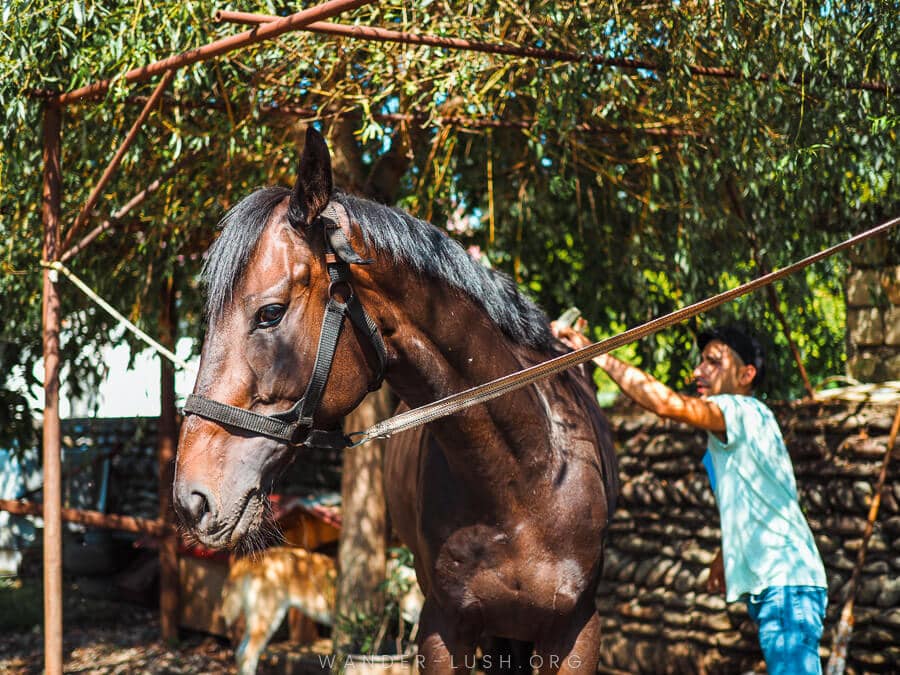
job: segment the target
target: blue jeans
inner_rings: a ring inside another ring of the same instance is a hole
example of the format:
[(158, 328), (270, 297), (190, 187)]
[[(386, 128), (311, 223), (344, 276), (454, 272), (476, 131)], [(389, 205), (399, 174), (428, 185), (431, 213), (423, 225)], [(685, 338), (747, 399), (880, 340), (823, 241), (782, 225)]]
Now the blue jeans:
[(818, 649), (823, 630), (823, 623), (827, 601), (826, 589), (812, 586), (779, 586), (766, 588), (762, 593), (746, 596), (749, 615), (759, 629), (759, 639), (769, 675), (822, 674), (822, 669)]

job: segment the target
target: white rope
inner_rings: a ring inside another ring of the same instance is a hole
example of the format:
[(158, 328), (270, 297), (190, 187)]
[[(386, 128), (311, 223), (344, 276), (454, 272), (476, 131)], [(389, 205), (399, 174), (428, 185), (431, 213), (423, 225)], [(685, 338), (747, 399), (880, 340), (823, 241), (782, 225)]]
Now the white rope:
[(51, 262), (41, 261), (41, 266), (61, 272), (77, 287), (94, 302), (116, 319), (127, 329), (134, 334), (151, 348), (178, 367), (190, 373), (196, 374), (196, 369), (171, 351), (163, 346), (137, 327), (96, 293), (64, 265), (57, 261)]

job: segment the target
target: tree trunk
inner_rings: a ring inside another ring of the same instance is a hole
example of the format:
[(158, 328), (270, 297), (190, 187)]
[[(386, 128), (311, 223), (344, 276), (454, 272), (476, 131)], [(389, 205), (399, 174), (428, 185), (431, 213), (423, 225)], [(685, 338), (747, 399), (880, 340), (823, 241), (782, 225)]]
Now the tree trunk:
[[(383, 596), (378, 587), (385, 578), (386, 552), (386, 506), (382, 482), (384, 445), (387, 441), (380, 439), (345, 452), (342, 479), (342, 503), (343, 521), (339, 543), (340, 573), (338, 579), (336, 609), (337, 620), (332, 634), (336, 653), (344, 653), (355, 636), (348, 634), (346, 622), (340, 617), (349, 618), (357, 613), (380, 614), (383, 608)], [(363, 430), (392, 414), (394, 405), (391, 391), (386, 386), (367, 396), (359, 407), (345, 419), (345, 430)]]
[[(347, 633), (348, 624), (343, 619), (359, 612), (381, 615), (384, 599), (378, 587), (385, 579), (387, 528), (386, 505), (382, 481), (383, 460), (385, 440), (378, 440), (345, 452), (342, 471), (342, 527), (339, 544), (339, 573), (336, 602), (336, 620), (332, 635), (335, 652), (343, 655), (354, 636)], [(405, 142), (396, 140), (389, 151), (380, 157), (369, 168), (362, 160), (362, 154), (353, 132), (359, 125), (358, 118), (351, 116), (337, 121), (330, 134), (336, 184), (345, 190), (385, 203), (390, 203), (396, 199), (401, 178), (409, 163)], [(365, 429), (391, 415), (395, 406), (394, 397), (385, 384), (379, 391), (369, 394), (357, 409), (345, 419), (344, 428), (351, 431)], [(335, 668), (340, 670), (341, 658), (335, 660)]]

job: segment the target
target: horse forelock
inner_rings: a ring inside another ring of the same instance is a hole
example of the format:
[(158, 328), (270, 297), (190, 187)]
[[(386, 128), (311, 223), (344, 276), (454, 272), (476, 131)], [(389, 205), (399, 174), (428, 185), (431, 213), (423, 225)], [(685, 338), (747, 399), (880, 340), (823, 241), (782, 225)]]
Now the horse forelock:
[(259, 240), (277, 204), (290, 194), (290, 190), (283, 187), (267, 187), (255, 191), (229, 210), (219, 223), (222, 232), (210, 248), (203, 265), (202, 279), (207, 288), (206, 312), (208, 321), (213, 322), (221, 317), (232, 298), (234, 290), (242, 277)]
[(473, 260), (461, 245), (437, 227), (400, 210), (338, 192), (334, 198), (345, 207), (352, 219), (360, 225), (367, 243), (377, 250), (388, 253), (420, 274), (441, 281), (466, 294), (480, 304), (492, 320), (515, 342), (546, 351), (553, 343), (546, 314), (519, 290), (514, 280), (502, 272), (487, 268)]
[[(435, 226), (396, 209), (342, 193), (336, 193), (333, 198), (344, 206), (353, 220), (359, 223), (368, 244), (407, 264), (418, 273), (443, 282), (471, 297), (483, 307), (489, 316), (514, 342), (547, 351), (553, 343), (546, 315), (520, 291), (514, 281), (504, 273), (486, 268), (472, 259), (461, 245)], [(290, 195), (290, 190), (283, 187), (267, 187), (255, 191), (232, 208), (220, 221), (221, 234), (210, 248), (203, 266), (202, 278), (207, 288), (206, 318), (211, 322), (221, 317), (233, 296), (234, 290), (244, 274), (258, 242), (277, 204)]]

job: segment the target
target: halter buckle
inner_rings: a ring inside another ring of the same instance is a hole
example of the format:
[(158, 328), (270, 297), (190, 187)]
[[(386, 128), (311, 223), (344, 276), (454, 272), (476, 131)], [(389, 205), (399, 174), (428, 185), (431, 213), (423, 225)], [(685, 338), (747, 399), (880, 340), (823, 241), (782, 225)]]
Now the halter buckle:
[(330, 299), (342, 304), (346, 305), (350, 303), (354, 297), (352, 285), (346, 279), (336, 279), (329, 284), (328, 293)]

